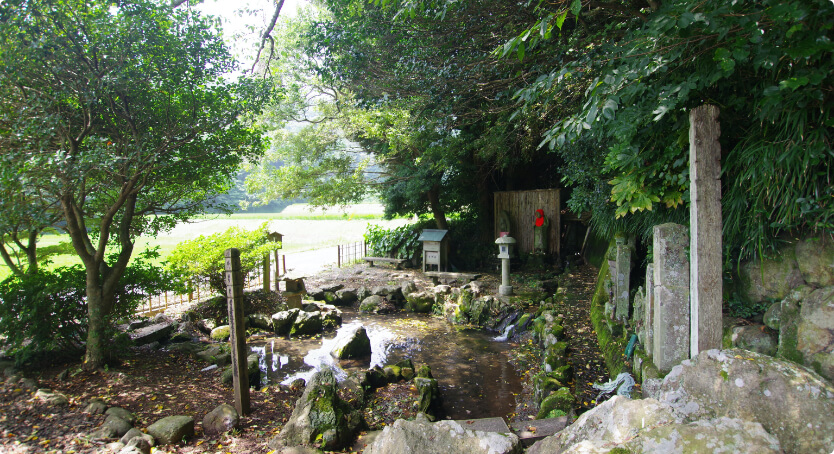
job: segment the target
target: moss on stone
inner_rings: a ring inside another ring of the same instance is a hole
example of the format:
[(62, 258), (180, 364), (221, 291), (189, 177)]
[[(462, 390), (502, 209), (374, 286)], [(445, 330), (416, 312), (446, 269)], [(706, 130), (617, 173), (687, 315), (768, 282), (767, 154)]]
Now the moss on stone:
[(628, 449), (620, 447), (616, 447), (607, 452), (610, 454), (632, 454), (632, 451)]
[(549, 417), (555, 417), (549, 415), (555, 411), (561, 411), (563, 416), (572, 409), (576, 400), (568, 388), (563, 387), (549, 395), (542, 400), (536, 419), (543, 419)]

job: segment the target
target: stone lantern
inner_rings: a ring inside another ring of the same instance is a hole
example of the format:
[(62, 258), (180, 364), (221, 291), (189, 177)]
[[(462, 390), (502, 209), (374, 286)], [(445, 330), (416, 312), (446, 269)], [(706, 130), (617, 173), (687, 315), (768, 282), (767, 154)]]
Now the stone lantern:
[(516, 242), (514, 238), (507, 236), (503, 236), (498, 238), (495, 242), (499, 247), (499, 253), (498, 258), (501, 259), (502, 267), (502, 282), (499, 288), (499, 296), (508, 296), (513, 294), (513, 288), (510, 284), (509, 269), (510, 271), (510, 260), (512, 249), (511, 249)]

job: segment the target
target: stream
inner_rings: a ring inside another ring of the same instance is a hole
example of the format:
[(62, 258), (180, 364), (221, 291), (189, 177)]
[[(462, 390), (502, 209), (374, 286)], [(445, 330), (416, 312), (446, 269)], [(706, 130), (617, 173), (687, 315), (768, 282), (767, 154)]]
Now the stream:
[[(409, 357), (418, 369), (421, 364), (428, 364), (439, 384), (445, 415), (452, 419), (464, 419), (494, 417), (506, 417), (515, 411), (515, 394), (521, 392), (522, 384), (508, 357), (511, 345), (483, 331), (467, 329), (458, 329), (442, 319), (425, 315), (401, 313), (383, 315), (363, 314), (352, 308), (342, 308), (343, 326), (335, 333), (328, 333), (322, 338), (289, 339), (282, 337), (270, 337), (249, 342), (249, 350), (259, 355), (262, 374), (262, 384), (277, 383), (288, 384), (298, 378), (309, 379), (321, 366), (330, 365), (344, 378), (351, 372), (394, 363)], [(335, 360), (330, 354), (335, 338), (359, 323), (364, 326), (371, 341), (372, 353), (370, 360)]]

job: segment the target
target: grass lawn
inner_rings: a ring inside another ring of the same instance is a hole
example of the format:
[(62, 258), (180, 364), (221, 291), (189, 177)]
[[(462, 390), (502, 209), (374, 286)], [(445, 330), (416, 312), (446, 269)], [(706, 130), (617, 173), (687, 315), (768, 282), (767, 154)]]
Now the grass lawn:
[[(183, 241), (194, 239), (201, 235), (209, 235), (224, 231), (233, 226), (249, 229), (256, 229), (264, 222), (268, 221), (270, 230), (283, 234), (283, 253), (288, 254), (361, 241), (369, 223), (391, 228), (410, 223), (408, 219), (383, 220), (382, 207), (378, 204), (361, 204), (348, 207), (344, 210), (331, 209), (325, 210), (319, 209), (311, 210), (307, 204), (295, 204), (289, 206), (279, 213), (239, 213), (231, 215), (206, 215), (195, 218), (192, 222), (178, 225), (169, 232), (164, 232), (154, 237), (142, 236), (137, 239), (134, 255), (147, 248), (159, 247), (162, 259), (168, 256), (177, 244)], [(51, 257), (52, 263), (51, 267), (55, 267), (81, 263), (77, 256), (64, 254)], [(64, 241), (69, 242), (69, 235), (44, 235), (38, 242), (39, 247), (52, 246)], [(11, 271), (3, 264), (0, 268), (0, 279), (7, 277)]]

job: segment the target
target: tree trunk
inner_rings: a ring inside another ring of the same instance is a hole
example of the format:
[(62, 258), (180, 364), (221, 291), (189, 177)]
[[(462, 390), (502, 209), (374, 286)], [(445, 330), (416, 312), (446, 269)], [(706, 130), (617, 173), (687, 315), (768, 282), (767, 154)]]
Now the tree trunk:
[[(100, 221), (98, 247), (93, 246), (84, 223), (82, 212), (70, 193), (61, 198), (66, 221), (66, 229), (69, 234), (75, 249), (82, 261), (86, 271), (86, 291), (88, 310), (88, 329), (84, 368), (88, 370), (95, 370), (104, 366), (108, 343), (107, 330), (108, 318), (115, 306), (115, 296), (121, 278), (124, 274), (134, 246), (130, 236), (130, 227), (135, 214), (136, 194), (127, 192), (108, 212)], [(115, 263), (111, 266), (107, 264), (105, 254), (112, 228), (117, 229), (117, 236), (121, 249)], [(114, 223), (114, 218), (121, 207), (123, 209), (121, 217)]]
[(449, 230), (448, 222), (447, 222), (444, 211), (439, 200), (439, 185), (434, 185), (428, 192), (428, 201), (438, 229), (445, 230)]
[(85, 370), (95, 370), (100, 368), (104, 365), (105, 357), (105, 332), (106, 326), (104, 309), (103, 305), (102, 291), (98, 284), (97, 273), (87, 272), (87, 283), (88, 327), (84, 365)]

